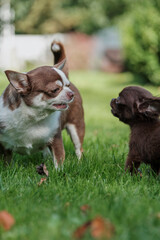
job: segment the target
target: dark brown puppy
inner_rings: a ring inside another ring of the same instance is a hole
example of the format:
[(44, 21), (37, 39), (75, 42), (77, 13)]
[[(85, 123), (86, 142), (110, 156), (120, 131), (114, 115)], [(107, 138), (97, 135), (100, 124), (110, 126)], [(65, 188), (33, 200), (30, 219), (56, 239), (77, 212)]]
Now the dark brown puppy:
[(129, 145), (129, 151), (126, 163), (125, 169), (133, 173), (134, 170), (136, 173), (138, 168), (142, 162), (151, 165), (152, 168), (158, 175), (160, 171), (160, 122), (159, 118), (160, 112), (160, 97), (153, 97), (151, 93), (143, 88), (134, 86), (130, 86), (123, 89), (120, 93), (118, 98), (112, 99), (110, 104), (112, 109), (111, 111), (113, 115), (123, 122), (129, 125), (131, 130), (130, 140)]

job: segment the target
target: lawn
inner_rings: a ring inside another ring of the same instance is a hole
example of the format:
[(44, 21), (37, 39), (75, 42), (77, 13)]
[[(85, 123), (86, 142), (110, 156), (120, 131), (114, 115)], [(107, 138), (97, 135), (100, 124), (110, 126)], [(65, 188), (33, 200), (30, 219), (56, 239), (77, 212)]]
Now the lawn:
[[(142, 165), (143, 177), (137, 176), (132, 177), (128, 174), (124, 173), (124, 165), (128, 149), (128, 142), (129, 130), (128, 126), (118, 121), (110, 112), (110, 100), (118, 95), (122, 88), (128, 85), (135, 85), (134, 79), (132, 75), (127, 73), (114, 75), (98, 72), (85, 72), (77, 71), (70, 74), (71, 81), (78, 87), (82, 95), (85, 112), (86, 132), (84, 144), (84, 158), (79, 163), (76, 158), (72, 144), (69, 138), (65, 132), (63, 134), (66, 156), (63, 171), (56, 171), (50, 158), (43, 160), (40, 153), (33, 156), (25, 156), (15, 155), (11, 166), (6, 168), (0, 163), (0, 210), (6, 210), (14, 216), (16, 223), (9, 231), (5, 231), (0, 227), (0, 240), (68, 240), (72, 239), (73, 232), (84, 223), (98, 216), (108, 219), (115, 227), (115, 233), (112, 240), (155, 240), (160, 238), (160, 196), (160, 178), (154, 176), (148, 171), (150, 168)], [(49, 174), (48, 180), (39, 186), (38, 183), (42, 176), (38, 175), (35, 167), (43, 162), (46, 164)], [(1, 91), (2, 92), (8, 80), (1, 73), (0, 77)], [(160, 89), (147, 85), (146, 88), (156, 95), (160, 94)], [(81, 206), (88, 204), (89, 208), (85, 213), (81, 210)], [(82, 239), (93, 239), (88, 231)]]

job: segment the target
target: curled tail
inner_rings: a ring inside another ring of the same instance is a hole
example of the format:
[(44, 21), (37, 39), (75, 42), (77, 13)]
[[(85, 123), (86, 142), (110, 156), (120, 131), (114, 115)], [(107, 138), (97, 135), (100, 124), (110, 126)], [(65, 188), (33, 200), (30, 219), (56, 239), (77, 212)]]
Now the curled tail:
[(55, 66), (57, 64), (61, 64), (64, 60), (65, 62), (63, 69), (63, 73), (64, 72), (68, 78), (69, 73), (68, 72), (68, 63), (67, 61), (64, 47), (62, 43), (58, 41), (53, 41), (51, 44), (51, 50), (53, 54), (54, 58), (54, 62)]
[(63, 44), (57, 41), (53, 41), (51, 44), (51, 50), (53, 54), (54, 58), (54, 64), (56, 64), (60, 62), (66, 58), (66, 56)]

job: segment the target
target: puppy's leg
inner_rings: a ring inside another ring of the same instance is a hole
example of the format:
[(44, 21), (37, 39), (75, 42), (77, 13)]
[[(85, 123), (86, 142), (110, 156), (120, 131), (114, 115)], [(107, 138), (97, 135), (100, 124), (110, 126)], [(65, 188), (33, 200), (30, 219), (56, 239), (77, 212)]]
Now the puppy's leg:
[(65, 158), (65, 154), (62, 138), (60, 130), (55, 136), (51, 144), (50, 146), (49, 144), (49, 147), (51, 151), (53, 156), (53, 160), (55, 168), (58, 169), (62, 164)]
[(85, 132), (85, 126), (83, 121), (80, 125), (72, 124), (73, 123), (68, 123), (66, 126), (67, 131), (69, 134), (73, 143), (75, 148), (75, 152), (77, 156), (78, 159), (80, 159), (82, 155), (83, 151), (83, 150), (82, 146)]
[(125, 166), (125, 170), (128, 171), (126, 170), (130, 171), (131, 175), (133, 175), (133, 173), (136, 173), (137, 175), (138, 171), (138, 167), (140, 166), (141, 162), (139, 157), (134, 155), (129, 154), (127, 158)]

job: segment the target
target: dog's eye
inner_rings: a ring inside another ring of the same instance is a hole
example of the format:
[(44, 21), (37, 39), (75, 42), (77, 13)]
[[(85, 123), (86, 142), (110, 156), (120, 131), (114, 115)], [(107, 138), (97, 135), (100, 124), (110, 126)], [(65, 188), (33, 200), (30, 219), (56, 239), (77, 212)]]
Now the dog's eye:
[(55, 93), (59, 91), (59, 88), (55, 88), (57, 89), (52, 90), (52, 93)]

